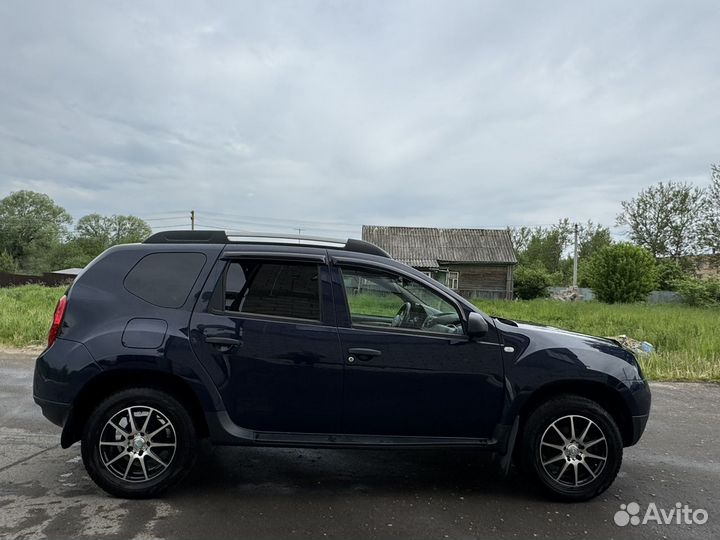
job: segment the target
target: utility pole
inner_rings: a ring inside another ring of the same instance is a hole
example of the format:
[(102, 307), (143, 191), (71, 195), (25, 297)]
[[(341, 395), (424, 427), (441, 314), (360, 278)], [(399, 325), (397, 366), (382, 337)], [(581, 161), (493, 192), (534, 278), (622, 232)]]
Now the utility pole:
[(579, 228), (577, 222), (574, 225), (574, 246), (573, 269), (573, 278), (572, 285), (573, 283), (573, 288), (577, 288), (578, 282), (578, 230)]
[(298, 235), (301, 235), (302, 233), (302, 229), (300, 228), (296, 229), (298, 230)]
[(195, 211), (193, 210), (192, 209), (190, 213), (191, 221), (191, 230), (195, 231)]

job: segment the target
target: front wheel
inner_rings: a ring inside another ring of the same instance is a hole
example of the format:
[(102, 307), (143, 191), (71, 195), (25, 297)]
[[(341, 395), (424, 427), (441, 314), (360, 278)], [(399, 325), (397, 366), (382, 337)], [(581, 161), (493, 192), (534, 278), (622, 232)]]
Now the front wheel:
[(579, 396), (567, 395), (551, 399), (539, 406), (527, 420), (523, 435), (521, 451), (524, 469), (534, 475), (543, 487), (554, 497), (568, 501), (581, 501), (590, 499), (605, 491), (612, 483), (617, 475), (622, 461), (623, 445), (619, 430), (613, 418), (597, 403)]
[(86, 470), (96, 484), (111, 495), (126, 498), (146, 498), (156, 496), (183, 478), (194, 463), (197, 451), (197, 440), (194, 425), (186, 409), (172, 395), (150, 388), (130, 388), (116, 393), (100, 403), (92, 413), (85, 426), (81, 447), (83, 460)]

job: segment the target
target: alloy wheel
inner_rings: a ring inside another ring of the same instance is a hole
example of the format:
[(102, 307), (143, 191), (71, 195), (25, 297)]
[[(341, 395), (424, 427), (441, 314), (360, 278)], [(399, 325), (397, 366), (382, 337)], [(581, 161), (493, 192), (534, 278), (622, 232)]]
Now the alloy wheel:
[(116, 477), (122, 480), (135, 483), (148, 481), (158, 477), (168, 469), (175, 455), (177, 444), (177, 438), (174, 426), (162, 412), (149, 406), (131, 406), (116, 412), (105, 424), (100, 435), (99, 454), (103, 466)]
[(550, 424), (542, 434), (539, 451), (540, 462), (546, 475), (554, 482), (564, 487), (576, 488), (586, 485), (598, 478), (607, 463), (609, 450), (606, 437), (601, 428), (593, 421), (585, 416), (577, 415), (568, 415), (557, 419)]

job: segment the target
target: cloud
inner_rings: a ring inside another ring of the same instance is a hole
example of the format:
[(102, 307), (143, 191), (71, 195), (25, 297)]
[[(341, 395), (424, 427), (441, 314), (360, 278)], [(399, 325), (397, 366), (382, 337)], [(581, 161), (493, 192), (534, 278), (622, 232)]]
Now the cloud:
[(560, 216), (612, 224), (620, 202), (651, 183), (670, 178), (707, 182), (709, 163), (720, 161), (720, 34), (716, 31), (720, 7), (711, 0), (685, 5), (653, 2), (574, 4), (548, 2), (519, 5), (478, 2), (345, 2), (215, 3), (201, 6), (187, 2), (115, 5), (44, 2), (5, 2), (0, 9), (0, 194), (19, 189), (44, 190), (77, 217), (89, 212), (128, 213), (157, 218), (163, 211), (198, 210), (199, 220), (215, 226), (243, 225), (253, 215), (255, 228), (292, 228), (291, 219), (311, 232), (354, 234), (360, 223), (494, 227), (555, 222)]

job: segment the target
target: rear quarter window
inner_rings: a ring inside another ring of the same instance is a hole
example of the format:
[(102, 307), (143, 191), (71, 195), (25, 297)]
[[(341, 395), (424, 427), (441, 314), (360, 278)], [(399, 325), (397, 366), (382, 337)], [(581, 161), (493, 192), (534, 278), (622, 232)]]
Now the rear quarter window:
[(154, 305), (167, 308), (179, 308), (184, 304), (206, 261), (206, 256), (201, 253), (154, 253), (145, 256), (132, 268), (125, 278), (124, 283), (125, 288), (134, 295)]

